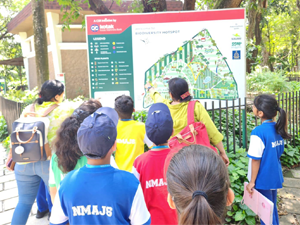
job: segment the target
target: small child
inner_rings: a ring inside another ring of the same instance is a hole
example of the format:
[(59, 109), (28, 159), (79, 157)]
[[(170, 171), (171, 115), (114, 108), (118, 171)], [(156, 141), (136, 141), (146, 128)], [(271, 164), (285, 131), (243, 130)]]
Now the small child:
[(72, 224), (150, 224), (151, 220), (145, 202), (141, 187), (139, 181), (131, 173), (113, 168), (110, 164), (110, 158), (116, 147), (118, 115), (116, 111), (107, 107), (102, 107), (94, 113), (86, 118), (81, 124), (77, 134), (78, 145), (84, 156), (87, 156), (87, 165), (77, 170), (69, 172), (61, 183), (60, 187), (56, 196), (50, 220), (50, 224), (64, 224), (68, 223)]
[(120, 118), (117, 128), (118, 133), (117, 138), (117, 149), (115, 155), (115, 160), (117, 165), (119, 169), (125, 170), (131, 173), (133, 163), (137, 156), (141, 155), (144, 151), (144, 144), (147, 144), (149, 148), (153, 145), (149, 140), (146, 135), (145, 127), (144, 123), (132, 120), (132, 114), (134, 111), (134, 103), (131, 97), (123, 95), (115, 98), (115, 108)]
[(133, 165), (133, 172), (140, 182), (143, 190), (147, 207), (151, 215), (151, 224), (177, 224), (177, 216), (176, 211), (170, 208), (167, 202), (167, 185), (164, 174), (164, 164), (167, 156), (170, 151), (167, 143), (173, 132), (173, 121), (168, 108), (164, 103), (156, 103), (151, 106), (148, 112), (148, 117), (146, 123), (146, 132), (148, 137), (155, 145), (152, 149), (136, 158)]
[(181, 149), (181, 150), (172, 157), (167, 172), (168, 201), (171, 208), (176, 209), (178, 213), (178, 224), (182, 225), (219, 224), (224, 224), (224, 213), (227, 206), (231, 205), (234, 199), (234, 194), (230, 188), (230, 182), (227, 169), (221, 158), (213, 151), (209, 148), (201, 145), (191, 145)]
[[(273, 224), (275, 225), (279, 224), (279, 218), (276, 204), (277, 200), (277, 189), (282, 188), (283, 181), (284, 183), (281, 165), (280, 158), (284, 151), (284, 139), (288, 139), (291, 137), (287, 132), (287, 123), (286, 112), (282, 109), (278, 107), (278, 104), (275, 98), (269, 95), (259, 95), (254, 99), (253, 112), (255, 116), (261, 118), (262, 124), (254, 129), (251, 133), (249, 150), (247, 155), (249, 158), (248, 175), (249, 183), (247, 186), (247, 190), (251, 195), (254, 188), (274, 203), (273, 218)], [(274, 123), (274, 120), (278, 111), (280, 114), (278, 121)], [(262, 220), (260, 224), (264, 224)]]

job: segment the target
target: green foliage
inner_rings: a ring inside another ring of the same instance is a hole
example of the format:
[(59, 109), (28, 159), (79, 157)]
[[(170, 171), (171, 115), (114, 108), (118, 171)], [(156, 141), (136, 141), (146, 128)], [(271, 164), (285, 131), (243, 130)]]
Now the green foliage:
[(230, 181), (231, 183), (231, 187), (235, 194), (235, 198), (231, 208), (227, 213), (226, 222), (233, 224), (240, 222), (248, 224), (255, 224), (255, 215), (246, 205), (240, 204), (243, 198), (244, 182), (248, 182), (246, 175), (247, 175), (248, 163), (249, 159), (246, 157), (247, 153), (244, 149), (240, 148), (236, 150), (236, 153), (231, 152), (227, 153), (230, 163), (228, 167)]
[(33, 103), (38, 97), (38, 90), (36, 86), (33, 90), (25, 90), (25, 91), (13, 89), (9, 90), (3, 97), (4, 97), (11, 100), (18, 102), (24, 103), (27, 105)]
[[(292, 147), (291, 145), (287, 144), (285, 147), (284, 152), (281, 157), (280, 160), (282, 164), (283, 165), (289, 167), (287, 168), (291, 168), (294, 165), (296, 165), (300, 163), (300, 152), (299, 145), (296, 145), (296, 147)], [(298, 140), (297, 142), (299, 143), (300, 142), (299, 138)]]
[(283, 71), (273, 72), (268, 71), (264, 71), (261, 69), (257, 69), (257, 70), (247, 75), (247, 92), (265, 93), (274, 94), (291, 91), (292, 90), (292, 86), (288, 81), (287, 77), (285, 76)]
[(4, 140), (2, 143), (3, 146), (7, 153), (9, 152), (10, 140), (10, 135), (8, 135)]
[(5, 120), (3, 115), (1, 115), (0, 118), (0, 142), (4, 140), (8, 135), (7, 126), (7, 124)]

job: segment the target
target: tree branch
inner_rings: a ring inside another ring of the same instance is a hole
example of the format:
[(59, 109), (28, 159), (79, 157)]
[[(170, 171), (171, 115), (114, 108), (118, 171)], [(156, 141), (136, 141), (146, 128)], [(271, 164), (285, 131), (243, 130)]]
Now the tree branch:
[(297, 4), (298, 9), (300, 12), (300, 0), (297, 0), (296, 4)]
[(99, 14), (113, 14), (113, 12), (112, 12), (107, 8), (102, 0), (89, 0), (90, 8), (92, 10), (96, 13)]
[(240, 5), (243, 0), (217, 0), (217, 2), (215, 4), (213, 8), (215, 9), (228, 8), (236, 8), (240, 7)]
[(6, 31), (0, 36), (0, 40), (10, 37), (11, 35), (10, 36), (6, 35), (8, 34), (8, 31)]

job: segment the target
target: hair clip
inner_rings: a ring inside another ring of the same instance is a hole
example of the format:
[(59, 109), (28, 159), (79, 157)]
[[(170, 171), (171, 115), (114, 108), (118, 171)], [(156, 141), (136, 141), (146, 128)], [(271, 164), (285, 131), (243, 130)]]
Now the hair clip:
[(181, 99), (185, 99), (186, 97), (190, 96), (190, 94), (188, 90), (187, 92), (183, 94), (179, 97), (181, 97)]

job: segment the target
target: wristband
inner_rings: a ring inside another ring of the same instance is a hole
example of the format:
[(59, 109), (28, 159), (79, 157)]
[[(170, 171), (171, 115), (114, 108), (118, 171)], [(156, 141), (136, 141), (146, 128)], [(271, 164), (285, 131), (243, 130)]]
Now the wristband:
[(148, 93), (150, 89), (154, 87), (153, 86), (149, 86), (147, 89)]

